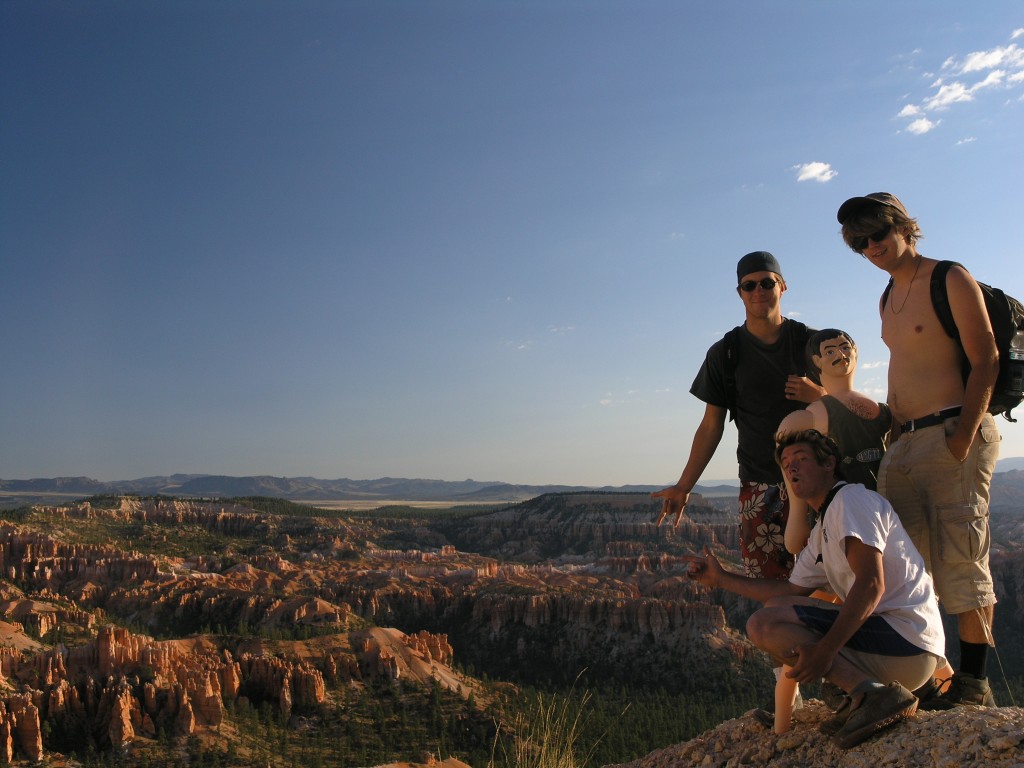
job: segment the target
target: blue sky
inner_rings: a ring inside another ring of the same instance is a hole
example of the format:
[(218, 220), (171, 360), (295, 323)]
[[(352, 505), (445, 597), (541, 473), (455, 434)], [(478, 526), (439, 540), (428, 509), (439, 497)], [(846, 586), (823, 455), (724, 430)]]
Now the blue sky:
[[(708, 346), (743, 317), (733, 269), (741, 254), (764, 248), (778, 256), (789, 285), (783, 310), (817, 327), (838, 326), (851, 332), (862, 351), (857, 387), (884, 400), (886, 359), (876, 308), (886, 275), (844, 248), (834, 212), (848, 196), (886, 189), (900, 196), (924, 229), (923, 254), (963, 261), (976, 276), (1023, 298), (1024, 9), (1015, 2), (531, 2), (4, 1), (0, 6), (0, 284), (4, 309), (0, 332), (0, 478), (78, 475), (110, 481), (177, 472), (366, 478), (388, 476), (603, 485), (671, 483), (678, 477), (704, 406), (687, 392)], [(735, 440), (731, 428), (704, 480), (735, 478)], [(1024, 456), (1024, 426), (1001, 422), (1004, 457)]]

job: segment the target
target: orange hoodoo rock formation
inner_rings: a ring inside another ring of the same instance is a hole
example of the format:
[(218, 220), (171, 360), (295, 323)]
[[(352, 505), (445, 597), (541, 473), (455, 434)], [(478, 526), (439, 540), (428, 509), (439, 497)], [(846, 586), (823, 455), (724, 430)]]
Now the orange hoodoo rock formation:
[(324, 651), (316, 660), (271, 655), (258, 642), (235, 656), (204, 638), (158, 641), (113, 626), (101, 627), (95, 640), (72, 649), (57, 648), (26, 656), (13, 647), (0, 654), (5, 675), (21, 684), (22, 692), (0, 695), (0, 762), (10, 762), (18, 753), (34, 761), (43, 758), (42, 723), (51, 718), (72, 718), (75, 722), (89, 723), (99, 746), (120, 748), (139, 736), (155, 737), (160, 729), (177, 736), (191, 735), (199, 728), (220, 726), (224, 716), (224, 701), (235, 701), (242, 695), (275, 702), (280, 713), (287, 717), (294, 709), (309, 710), (326, 701), (326, 684), (321, 667), (338, 680), (380, 675), (392, 680), (409, 671), (412, 659), (424, 669), (450, 664), (454, 653), (445, 636), (421, 631), (408, 637), (395, 630), (372, 630), (357, 648), (373, 661), (361, 666), (345, 661), (344, 654)]

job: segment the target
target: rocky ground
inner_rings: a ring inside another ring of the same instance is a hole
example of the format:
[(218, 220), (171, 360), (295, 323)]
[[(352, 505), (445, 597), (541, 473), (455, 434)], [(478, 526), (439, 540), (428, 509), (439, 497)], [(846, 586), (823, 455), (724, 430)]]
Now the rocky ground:
[(832, 713), (821, 701), (809, 700), (804, 708), (795, 712), (793, 726), (789, 732), (778, 735), (759, 723), (751, 712), (740, 718), (728, 721), (688, 742), (655, 751), (635, 761), (613, 768), (690, 768), (695, 765), (713, 768), (732, 768), (736, 766), (763, 766), (767, 768), (803, 768), (807, 766), (843, 766), (847, 768), (879, 768), (883, 766), (945, 768), (1021, 768), (1024, 764), (1024, 709), (1013, 707), (986, 709), (967, 707), (941, 712), (922, 712), (849, 750), (841, 750), (818, 731), (818, 725)]

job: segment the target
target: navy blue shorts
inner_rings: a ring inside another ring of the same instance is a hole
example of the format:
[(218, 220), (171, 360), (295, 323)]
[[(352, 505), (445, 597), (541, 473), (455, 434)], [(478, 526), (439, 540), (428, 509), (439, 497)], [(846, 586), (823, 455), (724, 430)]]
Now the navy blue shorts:
[[(859, 652), (898, 657), (914, 656), (926, 652), (911, 643), (894, 630), (882, 616), (872, 615), (867, 619), (845, 645), (850, 648)], [(797, 604), (793, 606), (799, 618), (804, 625), (824, 635), (832, 626), (839, 614), (838, 608), (834, 610), (821, 607)]]

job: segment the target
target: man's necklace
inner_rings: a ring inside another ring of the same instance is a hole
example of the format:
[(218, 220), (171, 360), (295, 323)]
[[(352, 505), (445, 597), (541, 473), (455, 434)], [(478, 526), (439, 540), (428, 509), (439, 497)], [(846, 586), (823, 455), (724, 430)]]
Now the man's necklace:
[(890, 303), (893, 314), (898, 314), (902, 311), (906, 304), (910, 294), (914, 280), (915, 280), (923, 258), (919, 257), (916, 267), (903, 302), (897, 310), (895, 304), (895, 295)]

